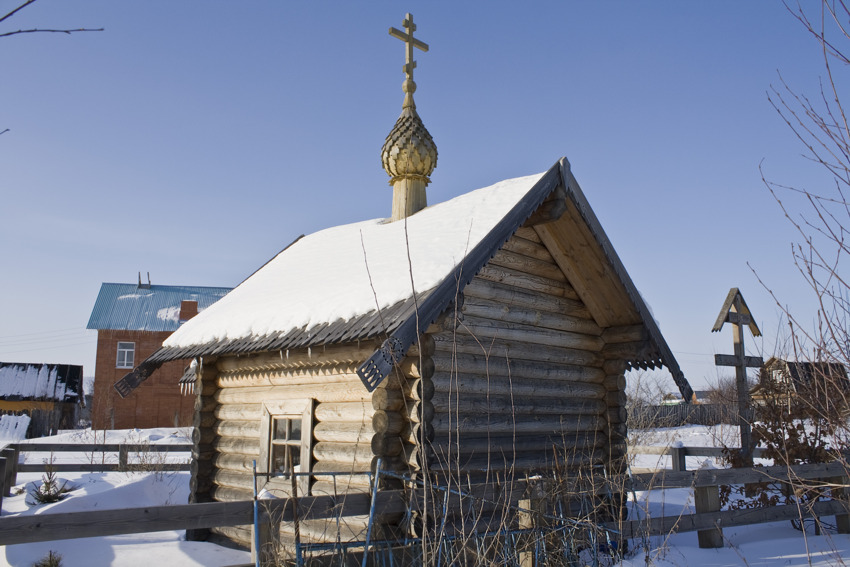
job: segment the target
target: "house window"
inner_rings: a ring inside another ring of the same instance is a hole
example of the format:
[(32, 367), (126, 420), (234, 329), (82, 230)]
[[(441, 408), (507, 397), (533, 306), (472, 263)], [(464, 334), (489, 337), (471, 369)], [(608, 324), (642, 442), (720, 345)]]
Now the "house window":
[(117, 357), (116, 368), (134, 368), (134, 358), (135, 344), (132, 342), (117, 342)]
[(300, 461), (302, 441), (302, 418), (298, 417), (272, 417), (273, 422), (270, 443), (270, 470), (282, 475), (288, 478), (289, 474), (301, 472)]
[(314, 399), (301, 399), (299, 400), (269, 401), (263, 403), (261, 433), (262, 437), (259, 464), (260, 472), (268, 473), (266, 489), (279, 495), (288, 496), (292, 488), (292, 473), (296, 474), (298, 495), (310, 495), (310, 476), (303, 474), (311, 471), (312, 440)]

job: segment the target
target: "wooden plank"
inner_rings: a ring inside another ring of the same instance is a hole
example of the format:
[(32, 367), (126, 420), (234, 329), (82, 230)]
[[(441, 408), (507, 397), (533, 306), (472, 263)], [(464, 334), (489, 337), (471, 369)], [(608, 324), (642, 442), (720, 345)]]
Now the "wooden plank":
[[(739, 365), (739, 360), (737, 356), (733, 355), (715, 354), (715, 366), (724, 366), (735, 367)], [(745, 356), (744, 361), (745, 366), (751, 368), (761, 368), (764, 364), (763, 357)]]
[(128, 452), (191, 452), (192, 448), (192, 444), (165, 444), (161, 445), (153, 444), (87, 444), (57, 443), (18, 443), (14, 445), (22, 452), (72, 452), (76, 453), (83, 452), (117, 452), (124, 446)]
[(636, 324), (640, 322), (640, 317), (620, 282), (619, 278), (585, 223), (572, 200), (568, 199), (568, 209), (559, 220), (543, 225), (536, 226), (535, 229), (574, 289), (578, 293), (600, 327), (607, 327)]
[[(51, 466), (55, 472), (96, 472), (130, 470), (154, 469), (165, 471), (189, 471), (191, 466), (190, 462), (178, 463), (167, 463), (147, 464), (143, 465), (131, 462), (126, 467), (118, 463), (53, 463)], [(47, 465), (44, 463), (25, 463), (18, 465), (18, 471), (22, 473), (41, 472), (45, 472)]]
[(654, 473), (631, 476), (631, 489), (638, 490), (648, 490), (660, 488), (671, 488), (709, 486), (736, 484), (744, 484), (771, 481), (786, 481), (790, 478), (795, 479), (807, 479), (832, 477), (844, 474), (845, 465), (839, 461), (830, 463), (801, 465), (789, 467), (778, 466), (731, 469), (705, 469), (694, 471), (676, 472), (665, 470)]
[(845, 512), (841, 502), (831, 501), (820, 501), (809, 507), (798, 508), (795, 504), (765, 508), (720, 511), (697, 514), (687, 514), (628, 521), (620, 524), (613, 522), (602, 524), (607, 529), (620, 532), (624, 538), (633, 538), (648, 535), (656, 535), (714, 529), (719, 525), (726, 527), (741, 526), (788, 520), (798, 518), (801, 513), (804, 518), (814, 515), (819, 517), (835, 515)]

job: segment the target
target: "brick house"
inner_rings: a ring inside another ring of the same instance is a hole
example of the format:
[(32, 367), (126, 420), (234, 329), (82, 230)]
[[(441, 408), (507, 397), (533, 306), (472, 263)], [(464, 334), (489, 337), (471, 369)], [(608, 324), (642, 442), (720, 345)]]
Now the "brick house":
[(140, 388), (124, 400), (114, 391), (113, 384), (137, 364), (159, 349), (164, 341), (184, 322), (215, 302), (229, 292), (231, 288), (187, 286), (174, 286), (142, 284), (140, 280), (138, 284), (103, 283), (86, 328), (98, 330), (98, 335), (92, 415), (92, 427), (96, 429), (114, 429), (183, 426), (191, 425), (194, 408), (194, 396), (182, 396), (178, 383), (188, 363), (177, 360), (164, 365)]

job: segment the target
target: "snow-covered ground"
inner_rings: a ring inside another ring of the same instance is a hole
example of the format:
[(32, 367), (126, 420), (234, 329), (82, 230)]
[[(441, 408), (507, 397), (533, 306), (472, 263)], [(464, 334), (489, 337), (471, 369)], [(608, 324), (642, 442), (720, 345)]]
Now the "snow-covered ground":
[[(61, 554), (63, 567), (88, 566), (136, 566), (141, 565), (180, 566), (224, 566), (250, 563), (250, 554), (207, 543), (185, 541), (185, 533), (180, 530), (154, 533), (66, 540), (0, 547), (0, 566), (29, 566), (52, 550)], [(60, 473), (60, 477), (78, 486), (61, 502), (33, 507), (26, 505), (24, 493), (4, 498), (2, 515), (30, 515), (47, 513), (137, 507), (187, 503), (189, 491), (189, 472), (106, 472), (102, 473)], [(181, 444), (189, 442), (189, 429), (157, 429), (112, 431), (108, 432), (74, 431), (47, 438), (28, 440), (34, 443), (60, 442), (65, 443), (119, 443)], [(56, 455), (56, 462), (100, 462), (101, 454)], [(40, 473), (20, 473), (17, 488), (23, 488), (27, 483), (41, 480)], [(27, 462), (38, 462), (51, 456), (46, 453), (26, 453)], [(169, 460), (186, 460), (187, 454), (161, 453)]]
[[(673, 534), (634, 541), (632, 555), (622, 563), (625, 567), (733, 566), (765, 567), (777, 565), (826, 567), (845, 564), (845, 557), (850, 561), (850, 536), (831, 533), (822, 536), (804, 535), (784, 522), (724, 529), (726, 545), (723, 549), (698, 549), (696, 533)], [(62, 555), (64, 567), (109, 565), (220, 566), (250, 563), (250, 554), (205, 543), (185, 541), (183, 531), (81, 539), (5, 546), (0, 554), (0, 565), (29, 566), (52, 550)], [(28, 507), (23, 494), (4, 498), (2, 515), (27, 515), (44, 513), (185, 503), (188, 496), (189, 474), (184, 472), (172, 473), (66, 473), (61, 475), (79, 486), (64, 500), (55, 504)], [(686, 446), (718, 446), (722, 442), (733, 445), (738, 434), (732, 426), (707, 427), (689, 426), (632, 433), (639, 445), (666, 445), (679, 442)], [(102, 432), (71, 432), (34, 442), (114, 442), (187, 443), (188, 430), (152, 429), (108, 432), (104, 440)], [(687, 488), (638, 494), (640, 517), (691, 513), (693, 509), (693, 492)], [(635, 466), (670, 468), (669, 458), (644, 455), (636, 457)], [(41, 474), (20, 474), (18, 487), (41, 478)], [(698, 468), (707, 458), (689, 457), (688, 468)], [(30, 455), (33, 460), (46, 457), (42, 454)], [(77, 459), (91, 459), (93, 455), (79, 455)], [(833, 518), (825, 518), (828, 525)], [(708, 466), (721, 466), (718, 462)]]

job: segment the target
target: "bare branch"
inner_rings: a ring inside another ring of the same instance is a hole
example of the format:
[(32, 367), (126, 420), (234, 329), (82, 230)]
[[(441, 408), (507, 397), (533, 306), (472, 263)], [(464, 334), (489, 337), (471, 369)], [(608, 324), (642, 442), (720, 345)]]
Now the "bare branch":
[(62, 33), (69, 34), (79, 32), (95, 32), (104, 31), (105, 28), (99, 28), (95, 29), (87, 28), (80, 28), (76, 29), (37, 29), (19, 30), (10, 32), (0, 33), (0, 37), (4, 37), (21, 34), (30, 33)]
[(1, 18), (0, 19), (0, 23), (1, 23), (9, 18), (19, 11), (31, 4), (37, 0), (26, 0), (25, 2)]

